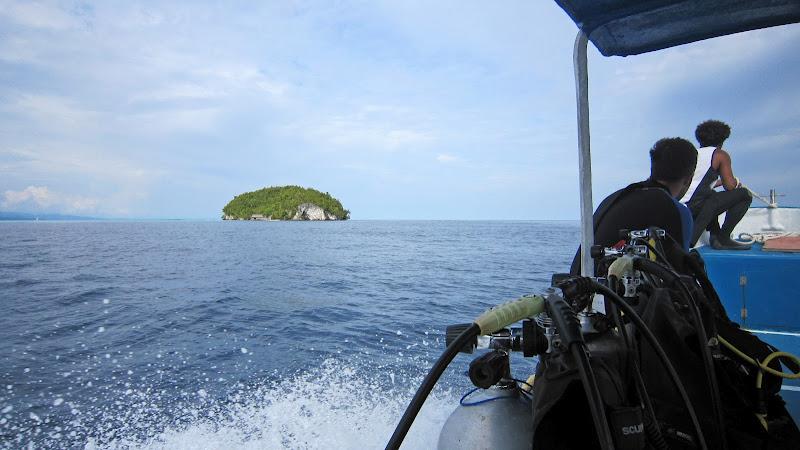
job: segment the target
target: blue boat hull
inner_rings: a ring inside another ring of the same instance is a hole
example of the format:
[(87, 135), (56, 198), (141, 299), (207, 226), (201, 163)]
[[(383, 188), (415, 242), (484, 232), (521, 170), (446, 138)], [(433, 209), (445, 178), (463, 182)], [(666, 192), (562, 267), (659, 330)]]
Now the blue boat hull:
[[(708, 273), (731, 319), (780, 350), (800, 355), (800, 269), (800, 253), (778, 252), (764, 252), (761, 244), (754, 244), (752, 249), (747, 251), (724, 251), (703, 247), (699, 249), (706, 263)], [(784, 380), (781, 394), (796, 423), (800, 417), (800, 380)]]

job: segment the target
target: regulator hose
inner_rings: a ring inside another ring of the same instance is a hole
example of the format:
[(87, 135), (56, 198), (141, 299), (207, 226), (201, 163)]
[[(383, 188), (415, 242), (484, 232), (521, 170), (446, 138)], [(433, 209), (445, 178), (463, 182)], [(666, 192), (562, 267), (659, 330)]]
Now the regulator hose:
[(408, 431), (427, 397), (443, 372), (463, 347), (480, 334), (480, 327), (474, 322), (469, 328), (464, 331), (449, 345), (436, 362), (424, 379), (404, 413), (394, 432), (386, 446), (386, 450), (395, 450), (399, 448)]
[(621, 297), (608, 287), (592, 280), (592, 288), (597, 292), (604, 294), (606, 298), (611, 300), (636, 326), (656, 352), (664, 365), (680, 396), (686, 408), (694, 427), (699, 446), (702, 450), (707, 450), (707, 446), (704, 435), (695, 411), (689, 399), (685, 389), (672, 364), (661, 346), (652, 332), (638, 315), (634, 309), (624, 301)]
[(426, 376), (406, 409), (386, 447), (387, 450), (395, 450), (399, 448), (418, 413), (440, 376), (462, 348), (478, 336), (490, 334), (516, 322), (544, 311), (544, 299), (539, 296), (525, 296), (513, 301), (502, 304), (485, 312), (480, 316), (454, 340), (447, 347)]
[[(610, 311), (614, 321), (624, 342), (628, 348), (628, 360), (633, 368), (633, 374), (637, 392), (642, 406), (645, 412), (643, 424), (645, 432), (651, 443), (656, 450), (670, 450), (664, 438), (650, 399), (636, 359), (631, 355), (638, 354), (638, 350), (635, 341), (630, 340), (618, 308), (611, 305)], [(618, 284), (618, 278), (612, 274), (608, 279), (610, 288), (616, 292)]]
[[(800, 378), (800, 372), (794, 373), (785, 373), (774, 369), (768, 366), (775, 358), (787, 358), (800, 366), (800, 358), (793, 354), (779, 351), (769, 354), (763, 361), (759, 361), (747, 355), (721, 336), (717, 336), (719, 342), (743, 360), (757, 367), (758, 371), (756, 379), (756, 388), (759, 393), (761, 398), (761, 393), (764, 371), (775, 376), (787, 379), (796, 379)], [(767, 415), (765, 410), (756, 413), (756, 416), (766, 431), (768, 431)]]
[(774, 352), (768, 355), (763, 361), (759, 361), (747, 355), (721, 336), (717, 336), (717, 340), (739, 357), (750, 364), (756, 366), (759, 370), (756, 381), (756, 388), (761, 389), (764, 371), (765, 372), (778, 377), (786, 379), (800, 379), (800, 372), (794, 373), (785, 373), (769, 367), (769, 363), (774, 359), (779, 358), (786, 358), (800, 365), (800, 358), (793, 354), (786, 352)]
[(603, 399), (600, 391), (590, 362), (588, 353), (577, 316), (564, 299), (556, 295), (550, 295), (546, 301), (546, 306), (550, 316), (558, 330), (562, 345), (566, 346), (578, 366), (579, 375), (585, 392), (588, 405), (595, 427), (599, 446), (603, 449), (614, 449), (614, 444), (604, 407)]
[(658, 263), (645, 258), (635, 257), (633, 263), (635, 268), (648, 272), (678, 287), (690, 305), (689, 309), (698, 335), (699, 348), (705, 371), (715, 418), (715, 426), (723, 449), (727, 448), (724, 421), (718, 384), (711, 354), (708, 347), (708, 338), (697, 303), (691, 293), (678, 274), (673, 270)]

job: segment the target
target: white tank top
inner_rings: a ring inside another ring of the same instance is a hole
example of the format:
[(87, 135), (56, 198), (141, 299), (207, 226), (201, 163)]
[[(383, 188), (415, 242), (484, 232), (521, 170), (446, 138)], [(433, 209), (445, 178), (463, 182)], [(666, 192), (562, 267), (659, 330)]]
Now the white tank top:
[[(691, 199), (693, 195), (701, 186), (701, 183), (711, 169), (711, 166), (713, 154), (716, 149), (714, 146), (699, 148), (698, 153), (697, 162), (690, 186), (687, 192), (680, 200), (682, 203), (686, 203)], [(716, 177), (708, 186), (702, 186), (702, 188), (706, 188), (710, 189), (716, 181)]]

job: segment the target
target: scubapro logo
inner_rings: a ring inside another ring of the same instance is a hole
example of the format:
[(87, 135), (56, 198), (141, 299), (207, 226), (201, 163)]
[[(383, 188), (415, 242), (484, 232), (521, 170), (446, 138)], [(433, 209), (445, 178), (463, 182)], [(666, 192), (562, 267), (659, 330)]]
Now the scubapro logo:
[(623, 435), (628, 435), (642, 433), (643, 429), (643, 424), (641, 423), (639, 424), (630, 426), (622, 427), (622, 431)]

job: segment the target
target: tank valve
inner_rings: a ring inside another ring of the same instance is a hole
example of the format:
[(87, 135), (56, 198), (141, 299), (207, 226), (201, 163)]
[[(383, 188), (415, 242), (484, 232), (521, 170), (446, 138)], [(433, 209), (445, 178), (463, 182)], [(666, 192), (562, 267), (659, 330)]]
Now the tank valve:
[(498, 350), (494, 350), (472, 361), (469, 367), (469, 377), (473, 384), (479, 388), (486, 389), (498, 383), (502, 378), (510, 373), (509, 358), (506, 352)]

